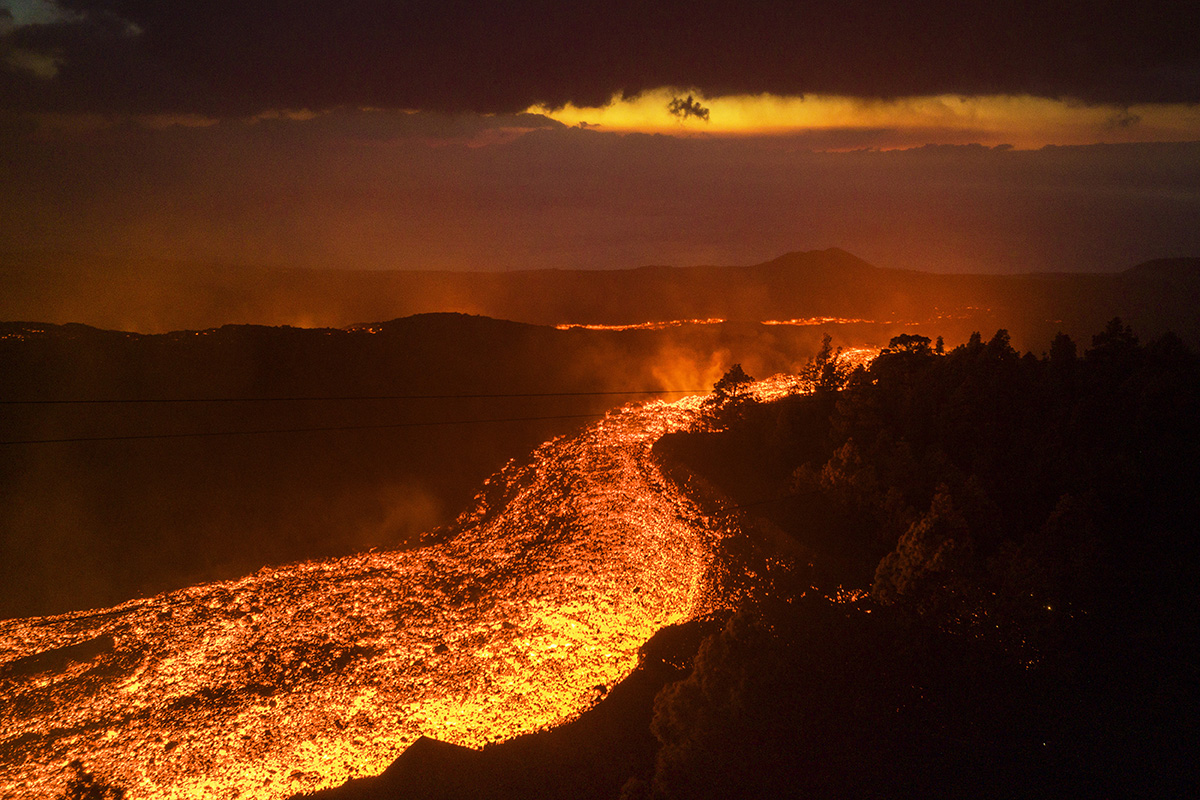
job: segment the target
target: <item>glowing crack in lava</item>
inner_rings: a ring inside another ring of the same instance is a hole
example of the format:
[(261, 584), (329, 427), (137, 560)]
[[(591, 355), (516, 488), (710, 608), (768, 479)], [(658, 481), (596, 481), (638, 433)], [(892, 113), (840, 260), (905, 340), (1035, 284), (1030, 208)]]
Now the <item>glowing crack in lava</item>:
[[(50, 797), (64, 789), (67, 763), (78, 758), (96, 776), (126, 789), (130, 798), (274, 798), (380, 772), (420, 734), (474, 747), (552, 725), (573, 717), (636, 666), (638, 647), (663, 627), (706, 608), (705, 574), (717, 528), (658, 471), (649, 448), (664, 433), (697, 421), (702, 398), (692, 398), (627, 406), (573, 436), (556, 439), (492, 477), (454, 527), (452, 538), (435, 546), (269, 568), (241, 580), (201, 585), (99, 611), (0, 622), (0, 797)], [(786, 391), (762, 382), (755, 393)]]

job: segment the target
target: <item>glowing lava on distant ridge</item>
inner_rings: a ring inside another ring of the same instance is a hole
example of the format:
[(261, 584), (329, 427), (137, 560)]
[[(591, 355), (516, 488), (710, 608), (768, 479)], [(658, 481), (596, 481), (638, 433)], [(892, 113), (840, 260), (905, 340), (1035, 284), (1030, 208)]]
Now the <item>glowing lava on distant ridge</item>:
[(572, 329), (615, 331), (640, 330), (660, 330), (691, 325), (718, 325), (727, 321), (721, 318), (707, 318), (705, 319), (694, 319), (659, 321), (625, 324), (603, 324), (567, 323), (556, 325), (557, 330), (574, 330)]

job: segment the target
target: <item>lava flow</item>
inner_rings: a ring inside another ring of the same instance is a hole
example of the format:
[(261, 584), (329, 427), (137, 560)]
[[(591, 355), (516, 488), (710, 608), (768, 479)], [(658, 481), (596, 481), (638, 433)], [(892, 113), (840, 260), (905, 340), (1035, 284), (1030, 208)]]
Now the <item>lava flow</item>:
[(0, 797), (51, 797), (63, 790), (72, 759), (134, 798), (277, 798), (380, 772), (420, 734), (472, 747), (557, 724), (579, 713), (636, 667), (638, 647), (663, 626), (683, 620), (707, 607), (704, 577), (717, 531), (704, 514), (660, 474), (649, 448), (663, 433), (688, 426), (700, 417), (701, 397), (626, 406), (574, 436), (555, 439), (491, 478), (445, 542), (417, 550), (372, 553), (263, 570), (240, 580), (196, 586), (104, 610), (0, 622)]
[(690, 319), (655, 321), (627, 324), (601, 324), (567, 323), (555, 325), (558, 330), (626, 331), (635, 330), (662, 330), (675, 327), (717, 325), (727, 322), (722, 318), (705, 318), (703, 319)]

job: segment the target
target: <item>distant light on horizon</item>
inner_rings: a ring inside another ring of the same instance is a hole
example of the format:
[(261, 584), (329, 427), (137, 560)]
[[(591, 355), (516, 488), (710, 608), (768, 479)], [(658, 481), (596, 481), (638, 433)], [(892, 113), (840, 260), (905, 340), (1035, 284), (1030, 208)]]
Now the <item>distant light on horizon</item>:
[[(777, 136), (821, 132), (877, 132), (886, 142), (875, 149), (892, 149), (929, 144), (977, 144), (1035, 150), (1046, 145), (1182, 141), (1200, 140), (1200, 107), (1183, 104), (1142, 104), (1129, 107), (1018, 95), (963, 96), (943, 95), (878, 99), (829, 95), (785, 96), (767, 94), (708, 97), (692, 92), (710, 113), (703, 121), (684, 119), (668, 110), (678, 91), (664, 87), (629, 98), (616, 97), (602, 107), (531, 107), (528, 112), (542, 114), (564, 124), (610, 131), (656, 133), (682, 136)], [(850, 143), (830, 149), (856, 149)]]

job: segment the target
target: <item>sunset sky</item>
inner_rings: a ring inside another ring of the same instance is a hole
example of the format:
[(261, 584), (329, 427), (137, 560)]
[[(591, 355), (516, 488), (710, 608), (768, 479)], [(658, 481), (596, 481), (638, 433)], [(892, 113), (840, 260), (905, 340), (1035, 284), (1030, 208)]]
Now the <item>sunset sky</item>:
[(927, 3), (898, 10), (885, 3), (388, 2), (365, 0), (335, 3), (115, 0), (0, 0), (0, 213), (0, 250), (64, 250), (124, 256), (323, 267), (492, 269), (630, 267), (650, 263), (753, 263), (792, 250), (839, 246), (882, 266), (949, 271), (1117, 270), (1149, 258), (1200, 253), (1200, 51), (1185, 3)]

